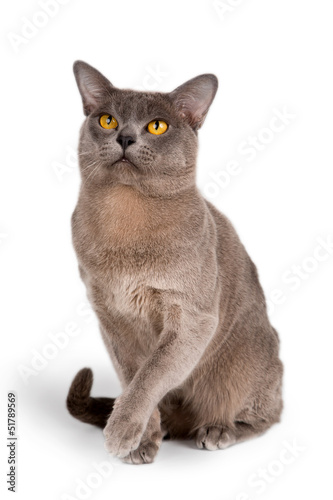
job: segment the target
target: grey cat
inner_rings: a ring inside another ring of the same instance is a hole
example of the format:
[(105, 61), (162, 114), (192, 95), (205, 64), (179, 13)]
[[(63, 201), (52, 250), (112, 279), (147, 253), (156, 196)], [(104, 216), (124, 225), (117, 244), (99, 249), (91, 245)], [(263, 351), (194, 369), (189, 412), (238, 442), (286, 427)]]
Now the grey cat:
[(153, 461), (163, 437), (195, 439), (197, 447), (212, 450), (221, 449), (262, 433), (279, 420), (282, 409), (281, 390), (283, 367), (279, 357), (279, 339), (267, 316), (265, 300), (256, 269), (228, 219), (202, 197), (195, 184), (195, 174), (198, 142), (197, 135), (216, 93), (218, 84), (215, 75), (200, 75), (169, 93), (140, 92), (118, 89), (96, 70), (84, 62), (79, 61), (74, 64), (74, 72), (82, 98), (86, 118), (81, 129), (79, 151), (82, 182), (78, 202), (72, 217), (73, 240), (79, 263), (80, 274), (87, 288), (88, 296), (97, 315), (105, 344), (121, 381), (123, 392), (117, 399), (91, 397), (92, 371), (86, 367), (76, 375), (68, 394), (67, 405), (73, 417), (104, 428), (107, 451), (129, 463), (149, 463)]

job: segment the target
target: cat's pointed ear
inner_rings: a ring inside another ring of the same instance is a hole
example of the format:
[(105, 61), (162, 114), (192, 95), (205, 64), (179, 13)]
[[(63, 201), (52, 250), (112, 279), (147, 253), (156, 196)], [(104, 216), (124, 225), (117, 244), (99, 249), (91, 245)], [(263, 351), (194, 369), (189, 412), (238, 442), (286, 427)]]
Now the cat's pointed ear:
[(100, 72), (88, 64), (82, 61), (76, 61), (73, 66), (73, 69), (77, 84), (82, 98), (84, 111), (85, 115), (89, 115), (99, 104), (107, 99), (115, 88)]
[(195, 130), (199, 129), (202, 125), (204, 121), (210, 106), (215, 96), (218, 86), (218, 81), (215, 75), (211, 74), (203, 74), (192, 79), (177, 88), (172, 92), (169, 95), (175, 106), (178, 112), (191, 126)]

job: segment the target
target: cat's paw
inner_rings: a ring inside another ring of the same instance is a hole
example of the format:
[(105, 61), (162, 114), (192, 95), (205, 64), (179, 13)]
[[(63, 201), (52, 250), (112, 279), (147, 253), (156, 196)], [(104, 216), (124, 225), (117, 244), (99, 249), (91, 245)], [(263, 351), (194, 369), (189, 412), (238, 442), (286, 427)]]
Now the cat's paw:
[(137, 449), (133, 450), (126, 456), (122, 458), (122, 462), (133, 464), (147, 464), (152, 463), (159, 450), (160, 445), (153, 441), (144, 441), (140, 443)]
[(131, 421), (131, 419), (123, 418), (116, 418), (112, 413), (103, 432), (105, 437), (105, 447), (108, 452), (114, 456), (121, 458), (125, 457), (138, 448), (143, 434), (144, 428), (142, 423)]
[(236, 438), (234, 434), (231, 430), (226, 427), (221, 425), (222, 426), (204, 426), (199, 429), (197, 433), (196, 440), (196, 444), (198, 448), (202, 449), (206, 449), (212, 451), (220, 449), (224, 449), (236, 443)]

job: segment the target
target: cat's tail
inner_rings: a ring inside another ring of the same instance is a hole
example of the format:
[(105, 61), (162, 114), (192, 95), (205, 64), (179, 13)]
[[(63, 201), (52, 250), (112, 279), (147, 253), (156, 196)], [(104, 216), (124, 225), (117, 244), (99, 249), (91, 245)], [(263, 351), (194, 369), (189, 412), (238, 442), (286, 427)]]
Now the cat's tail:
[(102, 397), (96, 398), (90, 396), (93, 380), (93, 371), (89, 368), (83, 368), (78, 372), (73, 381), (69, 390), (67, 398), (67, 407), (70, 414), (81, 421), (87, 423), (103, 428), (105, 427), (108, 419), (112, 411), (115, 399)]

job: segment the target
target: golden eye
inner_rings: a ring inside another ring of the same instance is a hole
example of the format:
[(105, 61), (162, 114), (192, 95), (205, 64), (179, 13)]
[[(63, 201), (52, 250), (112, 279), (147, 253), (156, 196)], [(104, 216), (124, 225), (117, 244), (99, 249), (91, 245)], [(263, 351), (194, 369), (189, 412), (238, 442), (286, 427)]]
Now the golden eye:
[(148, 131), (152, 134), (156, 135), (160, 135), (166, 132), (168, 128), (168, 124), (164, 121), (160, 120), (153, 120), (155, 121), (151, 121), (148, 125)]
[(105, 129), (115, 129), (118, 125), (118, 123), (116, 119), (111, 115), (104, 114), (106, 115), (102, 115), (99, 120), (100, 125)]

